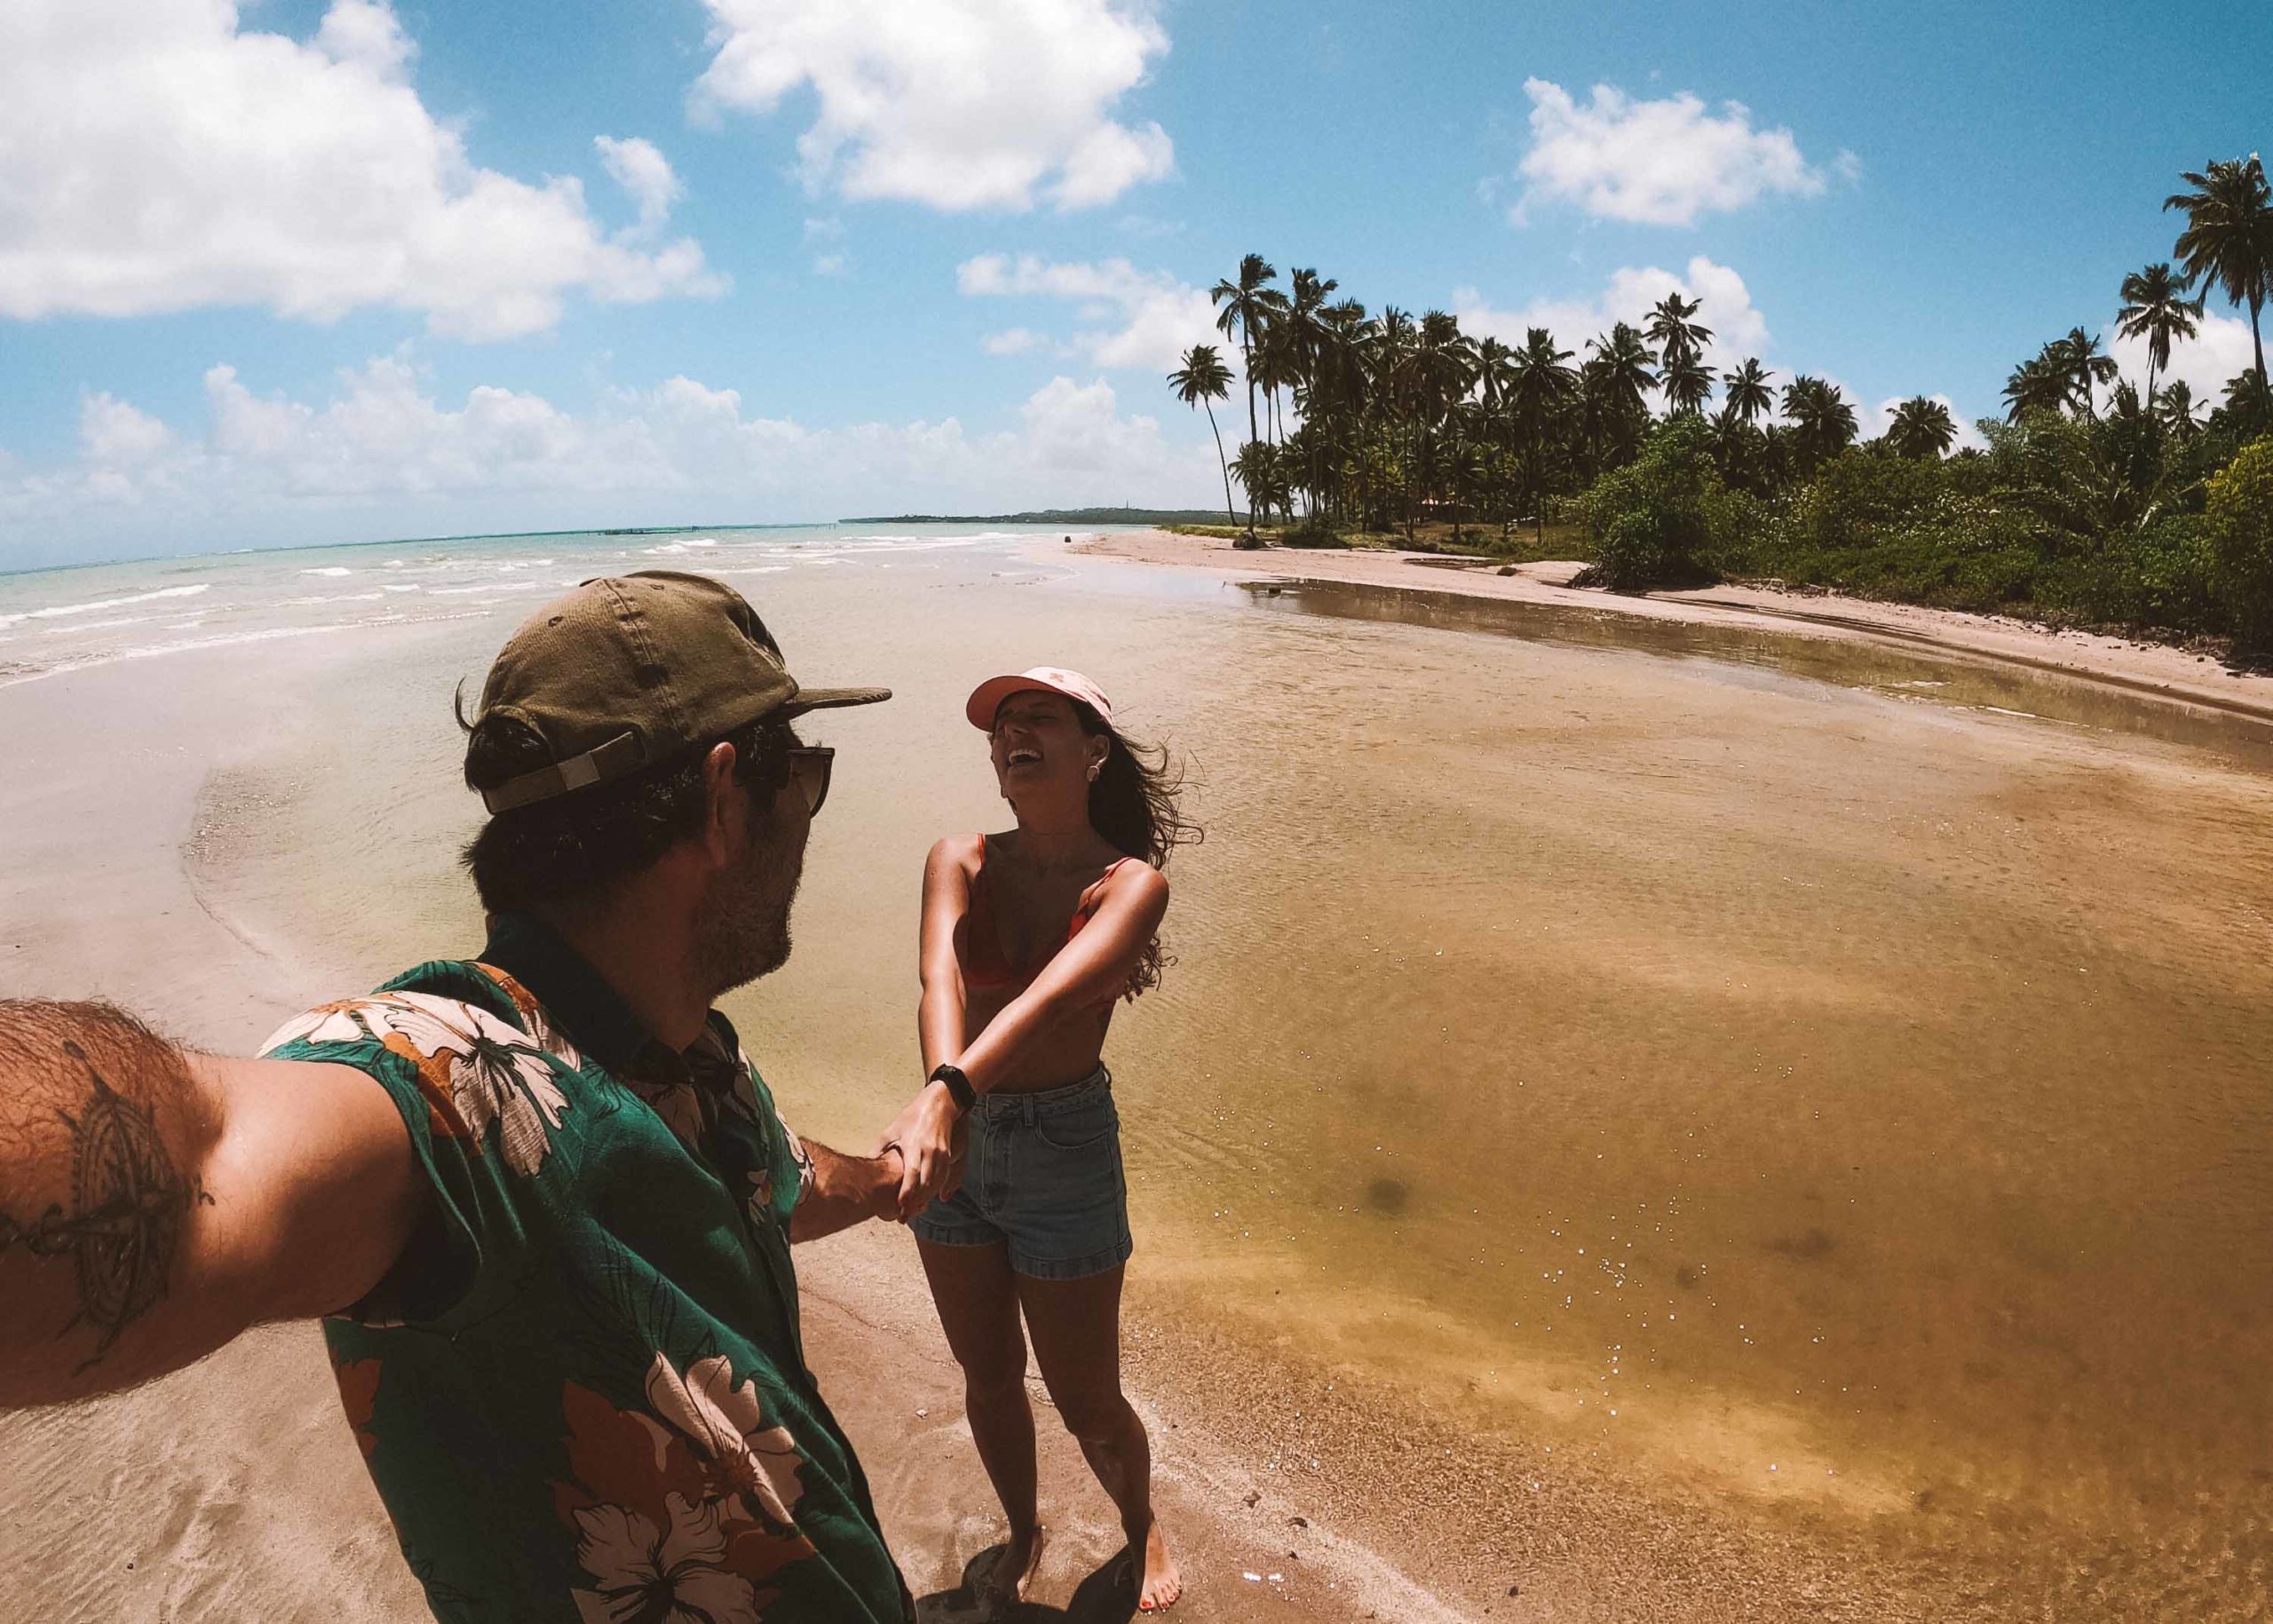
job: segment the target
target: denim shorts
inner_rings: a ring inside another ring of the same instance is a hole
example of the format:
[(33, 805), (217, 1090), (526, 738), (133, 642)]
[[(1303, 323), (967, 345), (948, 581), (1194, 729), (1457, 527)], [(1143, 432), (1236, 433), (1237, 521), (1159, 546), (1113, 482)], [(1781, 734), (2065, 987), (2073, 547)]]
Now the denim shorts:
[(932, 1204), (909, 1225), (922, 1240), (946, 1246), (1007, 1245), (1009, 1264), (1017, 1273), (1042, 1279), (1070, 1280), (1104, 1273), (1125, 1262), (1132, 1253), (1119, 1127), (1108, 1072), (1102, 1066), (1090, 1077), (1048, 1090), (982, 1096), (970, 1113), (964, 1178), (955, 1195)]

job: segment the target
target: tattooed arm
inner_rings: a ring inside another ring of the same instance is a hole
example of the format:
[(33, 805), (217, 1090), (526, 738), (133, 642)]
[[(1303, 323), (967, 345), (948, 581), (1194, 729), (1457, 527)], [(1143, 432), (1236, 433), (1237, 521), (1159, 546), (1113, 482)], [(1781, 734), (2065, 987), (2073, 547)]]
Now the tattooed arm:
[(382, 1088), (362, 1073), (340, 1066), (218, 1058), (180, 1051), (121, 1011), (99, 1004), (0, 1001), (0, 1409), (74, 1398), (131, 1385), (193, 1362), (258, 1322), (326, 1313), (358, 1300), (380, 1280), (411, 1234), (424, 1200), (406, 1129)]

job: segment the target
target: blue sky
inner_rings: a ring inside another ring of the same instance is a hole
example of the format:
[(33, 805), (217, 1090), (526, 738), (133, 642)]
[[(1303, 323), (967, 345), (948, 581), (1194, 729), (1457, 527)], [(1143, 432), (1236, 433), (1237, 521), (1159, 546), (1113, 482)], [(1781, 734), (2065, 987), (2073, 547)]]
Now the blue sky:
[[(338, 0), (9, 0), (0, 26), (0, 567), (216, 547), (582, 525), (826, 519), (850, 512), (1205, 502), (1221, 492), (1207, 432), (1160, 381), (1175, 349), (1208, 335), (1204, 289), (1252, 249), (1282, 270), (1313, 265), (1366, 304), (1455, 309), (1478, 331), (1548, 321), (1568, 348), (1678, 280), (1738, 354), (1834, 377), (1865, 410), (1908, 393), (1944, 394), (1965, 418), (1992, 412), (2010, 365), (2070, 325), (2110, 326), (2122, 273), (2169, 253), (2177, 171), (2257, 147), (2273, 129), (2273, 8), (2197, 5), (1222, 5), (1094, 0), (604, 0), (456, 7)], [(2177, 368), (2203, 389), (2239, 368), (2247, 332), (2221, 315)]]

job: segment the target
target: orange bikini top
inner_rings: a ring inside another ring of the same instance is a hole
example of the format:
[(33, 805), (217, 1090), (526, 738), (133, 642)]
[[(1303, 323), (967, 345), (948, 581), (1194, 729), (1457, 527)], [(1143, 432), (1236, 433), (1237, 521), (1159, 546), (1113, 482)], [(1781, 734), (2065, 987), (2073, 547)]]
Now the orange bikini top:
[[(1049, 963), (1062, 944), (1049, 948), (1029, 965), (1012, 965), (1004, 951), (986, 881), (986, 840), (980, 836), (980, 864), (971, 881), (966, 916), (962, 970), (967, 988), (1022, 992)], [(1122, 863), (1134, 860), (1124, 856), (1081, 893), (1069, 922), (1064, 942), (1068, 944), (1077, 937), (1097, 911), (1104, 886)]]

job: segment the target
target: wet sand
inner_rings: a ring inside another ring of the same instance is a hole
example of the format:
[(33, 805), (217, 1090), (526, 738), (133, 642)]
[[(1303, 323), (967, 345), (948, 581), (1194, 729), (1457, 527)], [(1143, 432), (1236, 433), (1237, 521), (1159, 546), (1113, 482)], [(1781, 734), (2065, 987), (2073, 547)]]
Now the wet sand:
[[(273, 757), (298, 697), (337, 673), (337, 654), (309, 640), (165, 661), (78, 671), (0, 695), (0, 731), (20, 769), (0, 779), (0, 987), (10, 996), (103, 997), (136, 1010), (181, 1041), (219, 1052), (246, 1052), (285, 1014), (368, 980), (219, 907), (194, 881), (217, 807), (236, 794), (240, 764)], [(166, 1620), (361, 1624), (427, 1617), (341, 1414), (319, 1333), (313, 1323), (261, 1327), (187, 1370), (127, 1393), (67, 1408), (0, 1415), (0, 1618), (60, 1624)], [(998, 1516), (962, 1417), (960, 1378), (940, 1340), (913, 1249), (899, 1232), (874, 1225), (799, 1250), (811, 1360), (868, 1469), (891, 1542), (927, 1620), (965, 1618), (964, 1566), (995, 1538)], [(1181, 1616), (1215, 1620), (1440, 1620), (1460, 1616), (1383, 1561), (1320, 1525), (1301, 1532), (1242, 1500), (1255, 1474), (1235, 1457), (1182, 1446), (1173, 1425), (1155, 1419), (1162, 1446), (1160, 1512), (1176, 1533), (1189, 1591)], [(1106, 1570), (1121, 1545), (1113, 1511), (1034, 1380), (1046, 1483), (1057, 1517), (1028, 1619), (1122, 1620), (1130, 1611)], [(1155, 1370), (1131, 1395), (1151, 1411), (1169, 1373)]]
[(1881, 641), (2057, 672), (2123, 689), (2273, 721), (2273, 676), (2230, 672), (2200, 652), (2080, 631), (2057, 630), (2017, 619), (1759, 586), (1723, 585), (1696, 590), (1623, 596), (1568, 585), (1582, 566), (1567, 560), (1517, 564), (1509, 574), (1489, 562), (1416, 552), (1273, 548), (1240, 551), (1228, 541), (1160, 530), (1134, 530), (1076, 538), (1070, 551), (1088, 556), (1228, 574), (1342, 582), (1792, 635)]

